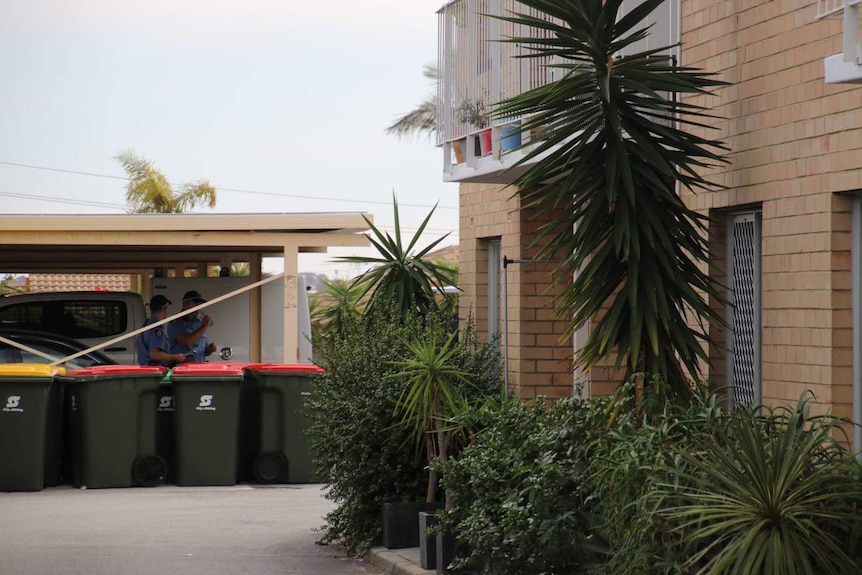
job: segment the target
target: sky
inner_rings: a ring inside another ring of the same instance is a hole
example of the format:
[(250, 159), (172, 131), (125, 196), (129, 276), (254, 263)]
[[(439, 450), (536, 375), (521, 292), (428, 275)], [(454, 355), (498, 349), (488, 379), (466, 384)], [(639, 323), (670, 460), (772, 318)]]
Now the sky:
[[(216, 209), (196, 208), (195, 213), (365, 212), (373, 215), (376, 226), (393, 230), (392, 197), (397, 196), (405, 235), (411, 235), (435, 204), (439, 204), (420, 245), (452, 232), (441, 245), (457, 244), (458, 190), (455, 183), (442, 183), (442, 152), (427, 138), (402, 139), (385, 134), (385, 128), (432, 93), (433, 87), (422, 74), (423, 66), (435, 63), (437, 51), (437, 10), (444, 0), (331, 0), (322, 3), (293, 0), (31, 0), (3, 3), (0, 22), (0, 214), (125, 213), (125, 174), (114, 156), (127, 149), (151, 161), (175, 185), (206, 179), (219, 190)], [(374, 251), (341, 248), (322, 255), (301, 255), (299, 270), (342, 277), (354, 274), (356, 266), (332, 263), (335, 256)]]

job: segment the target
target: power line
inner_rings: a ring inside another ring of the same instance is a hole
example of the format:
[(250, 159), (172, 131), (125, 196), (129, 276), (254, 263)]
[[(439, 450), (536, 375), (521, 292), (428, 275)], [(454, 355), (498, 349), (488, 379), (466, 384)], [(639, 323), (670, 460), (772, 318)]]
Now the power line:
[(61, 203), (75, 205), (80, 205), (96, 207), (101, 207), (126, 211), (128, 206), (109, 203), (70, 199), (57, 197), (7, 192), (0, 192), (0, 196), (10, 197), (56, 203)]
[[(230, 192), (286, 198), (332, 201), (347, 203), (382, 205), (389, 205), (389, 202), (370, 200), (362, 200), (292, 194), (233, 188), (215, 186), (217, 190)], [(4, 161), (0, 161), (0, 165), (47, 171), (102, 178), (128, 181), (127, 177), (49, 167)], [(399, 202), (400, 207), (433, 208), (433, 205), (404, 203)], [(457, 206), (436, 205), (438, 209), (457, 210)]]
[[(126, 212), (128, 210), (128, 206), (113, 203), (71, 199), (49, 196), (8, 192), (4, 192), (0, 191), (0, 197), (9, 197), (54, 203), (58, 203), (115, 209)], [(452, 233), (454, 230), (439, 228), (424, 228), (427, 232), (443, 234)], [(377, 225), (378, 229), (389, 232), (394, 231), (394, 224), (390, 226)], [(401, 226), (402, 231), (416, 231), (419, 229), (414, 227)]]

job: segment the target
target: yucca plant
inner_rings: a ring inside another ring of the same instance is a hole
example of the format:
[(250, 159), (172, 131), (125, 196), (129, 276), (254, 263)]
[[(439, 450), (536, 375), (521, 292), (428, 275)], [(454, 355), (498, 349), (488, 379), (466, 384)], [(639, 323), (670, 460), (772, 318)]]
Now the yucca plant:
[(347, 326), (352, 325), (354, 321), (360, 314), (358, 306), (361, 293), (361, 289), (348, 280), (335, 279), (322, 281), (324, 288), (321, 294), (316, 294), (314, 299), (316, 303), (315, 312), (311, 315), (316, 326), (316, 332), (325, 337), (339, 337), (344, 334)]
[(682, 453), (690, 471), (681, 473), (681, 485), (663, 485), (668, 497), (681, 497), (682, 503), (663, 512), (666, 518), (678, 525), (675, 529), (688, 553), (686, 566), (698, 575), (743, 574), (786, 575), (805, 575), (862, 573), (862, 514), (862, 468), (857, 460), (835, 437), (840, 435), (837, 420), (827, 417), (810, 417), (807, 399), (801, 399), (795, 409), (782, 408), (766, 409), (762, 417), (742, 408), (735, 411), (712, 447), (700, 453)]
[[(456, 340), (457, 332), (452, 332), (442, 344), (434, 337), (420, 339), (408, 344), (409, 355), (393, 363), (399, 371), (390, 377), (406, 379), (405, 386), (395, 407), (395, 414), (400, 417), (401, 424), (411, 430), (419, 448), (424, 440), (429, 469), (426, 503), (433, 504), (437, 498), (438, 471), (436, 466), (430, 465), (436, 460), (447, 461), (450, 438), (453, 431), (447, 421), (452, 415), (464, 411), (468, 402), (465, 390), (473, 385), (471, 381), (472, 374), (459, 370), (453, 361), (458, 351)], [(446, 497), (446, 509), (452, 507), (448, 491)]]
[(371, 243), (379, 253), (381, 257), (347, 256), (336, 259), (341, 262), (364, 264), (372, 264), (370, 268), (356, 278), (354, 285), (363, 287), (360, 298), (369, 297), (365, 310), (366, 315), (378, 307), (394, 301), (399, 308), (403, 318), (416, 310), (421, 316), (438, 307), (436, 296), (444, 293), (444, 287), (455, 286), (453, 271), (447, 266), (430, 261), (425, 257), (450, 234), (444, 235), (417, 252), (413, 252), (436, 208), (430, 211), (406, 246), (402, 242), (400, 220), (397, 199), (393, 197), (394, 220), (395, 232), (394, 237), (375, 226), (368, 218), (364, 218), (373, 235), (367, 235)]
[(551, 208), (561, 214), (544, 226), (536, 242), (540, 259), (561, 258), (555, 277), (576, 278), (555, 300), (559, 315), (570, 320), (569, 334), (595, 320), (585, 344), (577, 353), (576, 362), (587, 369), (610, 357), (629, 374), (637, 372), (660, 373), (677, 394), (690, 395), (689, 381), (700, 380), (700, 362), (708, 359), (703, 343), (709, 340), (706, 323), (723, 321), (706, 301), (723, 299), (701, 264), (709, 258), (705, 224), (708, 218), (690, 209), (678, 194), (677, 185), (695, 191), (719, 188), (703, 178), (704, 168), (723, 162), (724, 144), (685, 131), (708, 128), (709, 112), (684, 98), (707, 94), (724, 83), (697, 69), (676, 65), (667, 46), (620, 56), (650, 33), (641, 22), (666, 0), (645, 0), (620, 17), (623, 0), (519, 0), (521, 7), (538, 11), (542, 17), (523, 11), (499, 17), (530, 31), (526, 36), (508, 39), (525, 48), (525, 58), (545, 58), (563, 73), (561, 79), (499, 103), (492, 112), (497, 118), (522, 117), (521, 131), (530, 133), (535, 145), (517, 165), (533, 162), (513, 182), (523, 208), (545, 213)]

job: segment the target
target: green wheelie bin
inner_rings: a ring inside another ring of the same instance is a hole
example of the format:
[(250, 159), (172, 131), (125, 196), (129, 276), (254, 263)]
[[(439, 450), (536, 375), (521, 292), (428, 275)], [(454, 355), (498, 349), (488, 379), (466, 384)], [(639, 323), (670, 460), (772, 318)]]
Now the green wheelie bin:
[(157, 399), (160, 383), (168, 369), (156, 366), (101, 365), (83, 369), (68, 371), (66, 377), (66, 400), (72, 456), (72, 483), (74, 487), (93, 488), (155, 486), (165, 481), (167, 474), (167, 463), (158, 455), (156, 432)]
[(159, 384), (156, 417), (156, 453), (165, 461), (167, 468), (166, 483), (175, 483), (176, 477), (175, 436), (174, 427), (175, 409), (173, 387), (171, 380), (172, 370), (170, 369)]
[(246, 368), (252, 382), (251, 392), (256, 396), (253, 410), (246, 410), (245, 413), (253, 413), (253, 439), (246, 443), (254, 449), (253, 456), (245, 459), (251, 461), (251, 473), (255, 480), (261, 483), (313, 483), (313, 464), (306, 435), (308, 420), (305, 411), (305, 400), (312, 395), (311, 377), (324, 371), (319, 366), (304, 364), (252, 364)]
[(56, 404), (58, 389), (54, 381), (58, 369), (48, 364), (0, 364), (0, 491), (38, 491), (44, 488), (46, 482), (57, 484), (51, 481), (60, 470), (59, 435), (62, 422), (52, 406)]
[(176, 484), (184, 486), (236, 485), (237, 473), (239, 406), (239, 389), (244, 377), (243, 367), (237, 364), (225, 363), (189, 363), (179, 365), (173, 369), (171, 379), (174, 395), (175, 414)]

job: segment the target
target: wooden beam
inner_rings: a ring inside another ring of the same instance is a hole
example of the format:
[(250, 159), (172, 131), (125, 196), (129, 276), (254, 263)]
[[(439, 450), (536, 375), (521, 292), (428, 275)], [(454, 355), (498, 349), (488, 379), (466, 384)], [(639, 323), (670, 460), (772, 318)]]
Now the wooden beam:
[(311, 231), (320, 232), (353, 233), (368, 230), (368, 225), (363, 216), (373, 222), (373, 215), (357, 212), (337, 213), (246, 214), (125, 214), (121, 215), (107, 214), (45, 215), (24, 214), (0, 216), (0, 229), (31, 232), (54, 231), (136, 232), (143, 230), (158, 232), (166, 231), (191, 232), (212, 231), (216, 233), (251, 230), (260, 233), (274, 232), (278, 234)]
[(0, 245), (129, 246), (173, 247), (187, 250), (192, 247), (205, 247), (217, 252), (219, 248), (229, 247), (234, 248), (241, 247), (250, 248), (256, 251), (277, 253), (285, 246), (302, 247), (327, 247), (332, 246), (345, 247), (370, 245), (366, 236), (359, 234), (323, 234), (307, 233), (285, 234), (264, 234), (252, 232), (165, 232), (141, 231), (137, 232), (87, 231), (41, 231), (29, 232), (11, 231), (7, 229), (0, 231)]

